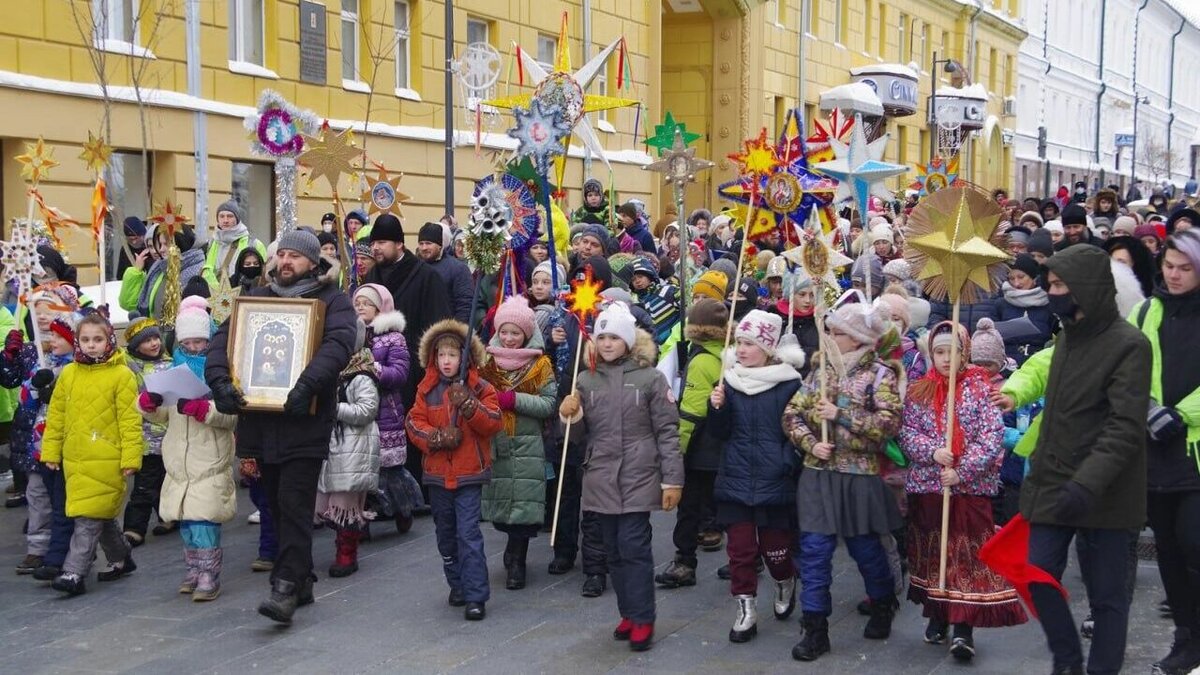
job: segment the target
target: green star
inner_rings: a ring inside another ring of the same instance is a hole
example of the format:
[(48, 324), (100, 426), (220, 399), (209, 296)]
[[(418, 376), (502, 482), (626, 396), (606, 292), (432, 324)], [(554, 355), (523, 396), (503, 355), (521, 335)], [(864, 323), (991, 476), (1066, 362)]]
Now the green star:
[(685, 124), (676, 122), (672, 113), (668, 111), (662, 125), (655, 125), (655, 135), (646, 139), (644, 143), (649, 146), (656, 148), (660, 157), (674, 145), (676, 129), (682, 135), (685, 147), (700, 138), (701, 134), (688, 132)]

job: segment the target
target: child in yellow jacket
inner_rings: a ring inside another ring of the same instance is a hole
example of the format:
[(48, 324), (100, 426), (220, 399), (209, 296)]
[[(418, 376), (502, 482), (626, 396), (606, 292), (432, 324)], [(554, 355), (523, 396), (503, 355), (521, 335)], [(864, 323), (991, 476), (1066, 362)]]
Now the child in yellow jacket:
[(75, 361), (63, 368), (50, 405), (43, 441), (42, 462), (52, 470), (63, 470), (66, 483), (66, 515), (75, 519), (75, 528), (62, 572), (52, 583), (53, 588), (73, 596), (85, 593), (85, 578), (89, 572), (97, 544), (102, 547), (111, 567), (97, 576), (100, 581), (112, 581), (132, 572), (136, 567), (116, 519), (125, 495), (126, 479), (140, 468), (144, 445), (141, 418), (135, 407), (138, 390), (136, 377), (126, 365), (124, 354), (117, 351), (115, 333), (109, 321), (97, 312), (81, 319), (75, 334)]

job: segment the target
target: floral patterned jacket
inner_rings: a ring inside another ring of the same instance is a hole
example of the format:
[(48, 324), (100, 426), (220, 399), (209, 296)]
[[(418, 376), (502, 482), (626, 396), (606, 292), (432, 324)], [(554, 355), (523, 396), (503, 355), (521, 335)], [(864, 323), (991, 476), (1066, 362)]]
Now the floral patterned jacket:
[[(1004, 457), (1003, 441), (1004, 426), (1000, 410), (989, 402), (991, 384), (982, 377), (972, 377), (958, 383), (955, 413), (959, 427), (964, 433), (965, 448), (955, 467), (961, 482), (952, 488), (952, 494), (987, 496), (995, 495), (999, 488), (999, 470)], [(908, 494), (940, 493), (942, 489), (940, 478), (941, 466), (934, 461), (933, 454), (937, 449), (945, 446), (945, 434), (939, 430), (939, 424), (930, 405), (913, 401), (911, 394), (904, 408), (903, 423), (899, 438), (900, 447), (910, 462), (905, 489)]]
[(826, 365), (827, 395), (839, 407), (839, 416), (829, 423), (831, 440), (836, 447), (830, 460), (822, 461), (812, 454), (812, 449), (821, 439), (821, 420), (815, 408), (821, 397), (819, 371), (815, 369), (788, 405), (783, 416), (783, 427), (795, 446), (803, 452), (805, 469), (828, 470), (853, 474), (878, 475), (880, 471), (880, 456), (886, 446), (887, 439), (896, 436), (901, 424), (902, 402), (899, 395), (897, 374), (891, 367), (879, 361), (870, 349), (847, 370), (845, 378), (840, 380), (831, 365)]

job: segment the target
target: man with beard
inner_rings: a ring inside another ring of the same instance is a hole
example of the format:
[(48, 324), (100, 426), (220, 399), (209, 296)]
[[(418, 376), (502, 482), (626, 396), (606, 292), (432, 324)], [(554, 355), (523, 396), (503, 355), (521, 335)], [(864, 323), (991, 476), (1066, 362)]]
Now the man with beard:
[(1061, 220), (1064, 232), (1063, 239), (1054, 246), (1058, 252), (1076, 244), (1087, 244), (1099, 247), (1099, 243), (1088, 228), (1086, 211), (1082, 205), (1075, 203), (1071, 203), (1062, 211)]
[(236, 431), (238, 457), (254, 461), (252, 472), (260, 473), (274, 523), (278, 552), (272, 573), (270, 598), (258, 607), (259, 613), (275, 621), (289, 625), (296, 607), (313, 602), (312, 524), (319, 474), (329, 451), (329, 442), (336, 420), (338, 401), (337, 381), (340, 372), (348, 365), (355, 341), (357, 320), (350, 299), (328, 280), (329, 263), (321, 261), (319, 241), (310, 231), (294, 230), (279, 237), (272, 279), (268, 285), (250, 290), (247, 296), (318, 299), (323, 306), (324, 321), (318, 349), (289, 392), (282, 412), (251, 412), (243, 410), (247, 402), (231, 375), (229, 349), (229, 321), (224, 323), (211, 340), (205, 374), (219, 412), (239, 415)]
[(447, 248), (451, 238), (448, 226), (442, 223), (426, 222), (419, 231), (416, 253), (419, 258), (435, 271), (445, 284), (452, 303), (454, 319), (464, 324), (469, 324), (473, 291), (473, 286), (471, 273), (466, 263), (448, 254)]

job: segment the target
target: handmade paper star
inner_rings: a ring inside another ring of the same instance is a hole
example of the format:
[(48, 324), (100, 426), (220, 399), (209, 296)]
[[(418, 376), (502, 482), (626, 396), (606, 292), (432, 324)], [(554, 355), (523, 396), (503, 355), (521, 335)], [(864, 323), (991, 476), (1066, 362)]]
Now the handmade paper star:
[(1003, 212), (986, 191), (974, 185), (955, 188), (945, 188), (919, 202), (909, 217), (909, 234), (905, 247), (905, 256), (914, 270), (914, 278), (923, 283), (927, 294), (936, 299), (949, 299), (950, 303), (972, 302), (980, 295), (993, 291), (1003, 274), (1003, 264), (1010, 258), (1003, 248), (1003, 236), (996, 233)]
[(14, 158), (22, 164), (22, 177), (28, 181), (35, 189), (43, 178), (48, 178), (50, 169), (59, 166), (59, 162), (53, 159), (53, 147), (47, 147), (41, 136), (33, 143), (25, 143), (26, 152)]
[(15, 280), (26, 290), (31, 286), (32, 276), (44, 274), (37, 251), (37, 243), (30, 236), (25, 227), (14, 224), (9, 241), (0, 241), (0, 262), (4, 283)]
[(814, 131), (806, 140), (806, 152), (809, 163), (814, 164), (834, 159), (835, 155), (830, 144), (830, 139), (846, 140), (854, 124), (853, 118), (844, 118), (836, 107), (831, 113), (827, 122), (823, 122), (819, 119), (813, 120)]
[[(851, 259), (841, 253), (834, 244), (835, 232), (823, 232), (819, 226), (805, 228), (802, 232), (800, 245), (787, 250), (782, 254), (791, 264), (801, 267), (816, 283), (831, 287), (838, 287), (837, 270), (851, 263)], [(819, 222), (819, 214), (813, 214), (812, 218)]]
[(760, 238), (777, 229), (778, 222), (774, 213), (764, 208), (754, 208), (752, 213), (750, 207), (746, 205), (740, 205), (729, 210), (729, 215), (734, 219), (733, 223), (734, 227), (746, 227), (746, 239), (753, 240)]
[(309, 177), (310, 182), (322, 177), (327, 180), (333, 193), (337, 191), (341, 175), (353, 171), (353, 161), (361, 156), (361, 151), (354, 147), (354, 134), (350, 128), (339, 134), (333, 134), (326, 121), (322, 127), (319, 137), (308, 137), (307, 148), (298, 158), (299, 163), (310, 168)]
[(696, 148), (688, 148), (683, 129), (676, 126), (674, 134), (674, 144), (665, 155), (660, 152), (660, 159), (649, 165), (644, 165), (642, 169), (663, 174), (664, 182), (674, 184), (678, 189), (690, 182), (695, 182), (695, 173), (712, 168), (715, 164), (708, 160), (695, 157)]
[(251, 134), (251, 148), (255, 154), (276, 159), (298, 156), (304, 150), (304, 134), (314, 134), (319, 126), (319, 120), (309, 111), (300, 109), (290, 103), (279, 93), (265, 88), (260, 95), (257, 111), (245, 118), (244, 125)]
[(671, 111), (667, 111), (663, 124), (655, 125), (655, 135), (648, 138), (643, 142), (647, 145), (656, 148), (660, 158), (669, 149), (675, 145), (677, 132), (682, 135), (684, 147), (690, 146), (691, 143), (700, 138), (701, 134), (688, 132), (685, 124), (676, 122)]
[(213, 319), (218, 325), (224, 322), (232, 313), (234, 302), (240, 295), (242, 289), (240, 285), (231, 288), (227, 274), (220, 274), (217, 288), (212, 290), (212, 298), (210, 299), (211, 313)]
[(173, 239), (177, 228), (181, 227), (189, 222), (189, 219), (180, 212), (178, 206), (168, 199), (160, 206), (160, 211), (149, 219), (165, 229), (171, 239)]
[(545, 176), (548, 172), (550, 157), (565, 154), (563, 139), (570, 131), (570, 124), (564, 116), (562, 108), (557, 106), (544, 104), (541, 100), (534, 100), (528, 110), (519, 107), (512, 110), (516, 119), (516, 126), (508, 131), (508, 135), (518, 141), (517, 156), (529, 157), (540, 175)]
[[(502, 173), (498, 176), (490, 175), (477, 182), (472, 197), (472, 218), (497, 221), (500, 232), (509, 235), (514, 250), (520, 251), (526, 249), (538, 235), (539, 218), (534, 197), (521, 179), (508, 173)], [(476, 212), (488, 211), (486, 218), (484, 214)]]
[(832, 137), (829, 142), (833, 147), (836, 159), (815, 165), (813, 169), (839, 181), (835, 202), (853, 199), (857, 205), (861, 217), (865, 219), (869, 197), (873, 195), (885, 201), (893, 200), (893, 195), (882, 182), (890, 177), (904, 174), (909, 170), (906, 166), (882, 161), (888, 138), (887, 133), (871, 143), (867, 142), (860, 115), (856, 116), (848, 145)]
[(946, 187), (957, 187), (963, 185), (958, 176), (959, 172), (959, 155), (954, 155), (948, 162), (941, 157), (935, 157), (927, 164), (917, 164), (918, 177), (908, 188), (919, 191), (918, 197), (924, 197)]
[(744, 150), (738, 153), (728, 154), (729, 158), (738, 164), (740, 173), (744, 176), (755, 175), (760, 176), (769, 173), (779, 165), (780, 161), (776, 155), (773, 147), (767, 139), (767, 131), (764, 126), (756, 138), (747, 139), (743, 142)]
[(372, 162), (378, 172), (374, 180), (368, 180), (368, 189), (359, 197), (362, 201), (369, 204), (368, 217), (377, 213), (391, 213), (399, 217), (403, 217), (401, 206), (412, 197), (399, 191), (398, 185), (404, 174), (400, 173), (392, 178), (383, 164), (378, 162)]
[(533, 93), (515, 95), (484, 101), (482, 104), (504, 109), (529, 108), (533, 100), (559, 105), (566, 112), (569, 131), (577, 131), (583, 142), (593, 155), (609, 166), (603, 146), (585, 113), (638, 105), (638, 100), (589, 94), (583, 93), (604, 67), (610, 57), (623, 42), (623, 38), (616, 39), (576, 71), (571, 73), (567, 27), (567, 13), (563, 12), (558, 42), (558, 52), (554, 70), (548, 74), (534, 57), (514, 43), (517, 52), (518, 66), (522, 73), (527, 73), (535, 86)]
[(109, 163), (113, 150), (112, 146), (107, 145), (103, 137), (95, 136), (89, 129), (88, 134), (88, 141), (83, 145), (83, 149), (79, 157), (92, 172), (97, 174), (101, 173), (105, 166)]
[(576, 315), (581, 324), (586, 324), (588, 319), (596, 313), (602, 297), (603, 283), (593, 278), (593, 272), (590, 266), (584, 266), (584, 279), (573, 279), (570, 284), (572, 289), (563, 296), (568, 310)]

